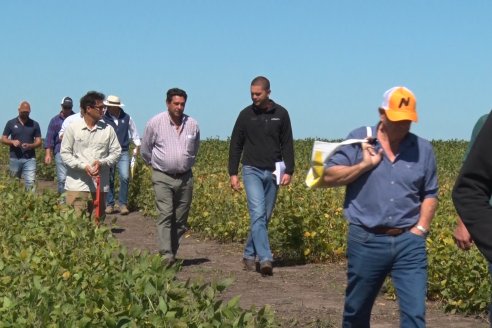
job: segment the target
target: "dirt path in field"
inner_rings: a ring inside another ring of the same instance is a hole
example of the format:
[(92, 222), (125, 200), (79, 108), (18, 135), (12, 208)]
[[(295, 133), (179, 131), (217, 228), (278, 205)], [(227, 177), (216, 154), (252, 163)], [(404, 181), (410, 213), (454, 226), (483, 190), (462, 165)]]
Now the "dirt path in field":
[[(242, 245), (234, 244), (219, 244), (213, 241), (202, 240), (192, 232), (183, 241), (177, 256), (183, 260), (183, 267), (178, 277), (184, 280), (190, 278), (196, 281), (207, 282), (220, 280), (227, 277), (232, 277), (236, 280), (223, 295), (224, 300), (241, 294), (240, 304), (243, 308), (258, 307), (268, 304), (273, 308), (282, 327), (340, 327), (346, 277), (345, 272), (345, 264), (312, 264), (297, 266), (275, 267), (273, 277), (261, 277), (261, 274), (242, 271)], [(157, 252), (155, 223), (153, 219), (144, 217), (140, 213), (134, 212), (127, 216), (114, 215), (115, 220), (113, 234), (130, 249), (146, 249), (152, 252)], [(449, 327), (472, 328), (489, 327), (484, 319), (445, 314), (436, 304), (429, 302), (427, 313), (427, 327)], [(372, 315), (372, 327), (399, 327), (399, 322), (397, 304), (381, 295), (377, 300)]]

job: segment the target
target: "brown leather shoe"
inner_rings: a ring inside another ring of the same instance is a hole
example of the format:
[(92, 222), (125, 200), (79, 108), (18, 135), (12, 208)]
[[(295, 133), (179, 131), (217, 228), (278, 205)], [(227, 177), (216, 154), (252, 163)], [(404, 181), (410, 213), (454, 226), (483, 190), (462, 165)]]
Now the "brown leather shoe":
[(256, 271), (256, 262), (254, 260), (248, 259), (243, 258), (244, 270), (247, 271)]
[(273, 274), (273, 267), (271, 261), (265, 261), (260, 263), (260, 271), (262, 275), (267, 276), (272, 276)]

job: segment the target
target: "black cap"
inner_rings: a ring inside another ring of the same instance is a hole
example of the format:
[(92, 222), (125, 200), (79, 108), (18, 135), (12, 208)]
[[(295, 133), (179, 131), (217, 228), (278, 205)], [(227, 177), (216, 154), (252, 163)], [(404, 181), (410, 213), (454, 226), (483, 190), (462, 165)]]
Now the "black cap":
[(68, 108), (72, 108), (73, 106), (73, 102), (71, 98), (69, 97), (64, 97), (61, 102), (62, 107)]

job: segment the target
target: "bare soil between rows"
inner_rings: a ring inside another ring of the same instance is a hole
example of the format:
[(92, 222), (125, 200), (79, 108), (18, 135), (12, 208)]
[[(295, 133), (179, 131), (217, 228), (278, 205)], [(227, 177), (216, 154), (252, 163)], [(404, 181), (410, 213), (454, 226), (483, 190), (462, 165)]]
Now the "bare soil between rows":
[[(203, 283), (217, 281), (230, 277), (234, 278), (234, 282), (222, 295), (224, 301), (240, 294), (240, 307), (247, 309), (253, 306), (258, 308), (268, 304), (275, 311), (278, 322), (282, 327), (340, 327), (343, 308), (344, 292), (346, 281), (346, 263), (313, 264), (284, 266), (274, 266), (274, 275), (270, 277), (262, 277), (259, 273), (243, 271), (242, 261), (242, 244), (222, 244), (209, 240), (205, 240), (191, 231), (183, 240), (177, 256), (182, 262), (182, 269), (178, 274), (178, 279), (195, 281)], [(129, 249), (147, 250), (157, 254), (157, 240), (155, 222), (152, 218), (148, 218), (137, 212), (133, 212), (126, 216), (112, 215), (107, 219), (113, 219), (112, 230), (115, 237)], [(427, 327), (436, 327), (477, 328), (490, 326), (484, 318), (449, 314), (444, 312), (436, 302), (427, 302)], [(397, 303), (380, 295), (377, 300), (373, 309), (371, 323), (371, 327), (399, 327), (399, 315)]]

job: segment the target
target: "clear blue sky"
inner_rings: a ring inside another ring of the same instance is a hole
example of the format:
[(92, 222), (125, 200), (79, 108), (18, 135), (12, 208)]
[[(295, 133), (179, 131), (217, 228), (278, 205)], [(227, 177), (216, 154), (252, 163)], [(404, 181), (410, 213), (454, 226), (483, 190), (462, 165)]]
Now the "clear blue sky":
[(289, 110), (296, 139), (315, 137), (332, 139), (345, 137), (352, 128), (377, 123), (377, 110), (385, 90), (396, 85), (405, 85), (415, 92), (418, 102), (419, 122), (411, 127), (414, 132), (428, 139), (468, 139), (475, 121), (492, 108), (492, 0), (340, 1), (318, 0), (309, 1), (251, 0), (246, 1), (218, 0), (151, 1), (107, 0), (102, 1), (6, 0), (0, 3), (0, 123), (2, 130), (7, 120), (16, 116), (19, 102), (24, 99), (31, 103), (31, 117), (39, 122), (44, 136), (50, 119), (59, 111), (59, 102), (63, 96), (71, 96), (77, 105), (81, 96), (91, 89), (120, 96), (142, 133), (147, 120), (165, 108), (164, 97), (168, 88), (177, 87), (185, 89), (189, 96), (185, 112), (199, 121), (203, 137), (229, 137), (239, 110), (250, 104), (249, 83), (256, 75), (264, 75), (271, 80), (271, 97)]

